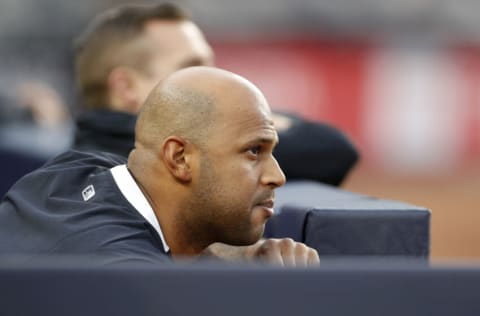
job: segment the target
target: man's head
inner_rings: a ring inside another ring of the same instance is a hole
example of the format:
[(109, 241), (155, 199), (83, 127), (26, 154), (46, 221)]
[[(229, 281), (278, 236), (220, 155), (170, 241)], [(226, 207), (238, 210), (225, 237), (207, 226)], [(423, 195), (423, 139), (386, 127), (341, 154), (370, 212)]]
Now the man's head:
[(125, 112), (136, 113), (155, 84), (173, 72), (184, 67), (200, 65), (211, 65), (213, 58), (213, 53), (200, 30), (189, 18), (188, 14), (179, 7), (171, 4), (159, 4), (155, 5), (125, 5), (109, 10), (95, 18), (75, 42), (75, 56), (76, 78), (82, 98), (88, 108), (107, 108)]
[[(135, 148), (129, 157), (129, 167), (150, 199), (152, 204), (162, 210), (157, 216), (171, 216), (169, 222), (180, 228), (182, 237), (189, 239), (188, 243), (199, 245), (200, 249), (215, 241), (238, 245), (252, 244), (262, 236), (265, 222), (272, 214), (274, 189), (285, 183), (285, 178), (272, 153), (278, 138), (272, 121), (269, 107), (262, 93), (246, 79), (223, 70), (205, 67), (192, 67), (177, 72), (170, 76), (153, 90), (141, 111), (137, 120)], [(172, 210), (176, 211), (169, 215), (164, 213)]]

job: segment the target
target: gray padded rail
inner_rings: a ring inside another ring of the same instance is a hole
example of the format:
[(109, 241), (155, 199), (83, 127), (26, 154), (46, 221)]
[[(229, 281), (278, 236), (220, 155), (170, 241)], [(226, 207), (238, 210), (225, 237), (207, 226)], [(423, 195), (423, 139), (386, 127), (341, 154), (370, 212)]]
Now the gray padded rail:
[(229, 268), (216, 266), (198, 267), (129, 267), (104, 269), (92, 267), (77, 260), (74, 265), (60, 265), (56, 259), (53, 264), (40, 266), (34, 263), (29, 267), (9, 266), (0, 267), (1, 316), (23, 315), (75, 316), (138, 315), (239, 315), (260, 316), (271, 315), (322, 315), (339, 316), (348, 315), (369, 316), (374, 315), (405, 316), (426, 315), (445, 316), (458, 315), (467, 316), (480, 315), (480, 268), (450, 268), (434, 269), (426, 267), (388, 265), (364, 267), (354, 263), (338, 267), (334, 266), (308, 270), (277, 269), (238, 267)]
[(428, 258), (430, 245), (430, 211), (424, 208), (396, 201), (379, 199), (346, 191), (335, 187), (313, 182), (302, 181), (289, 183), (283, 187), (279, 188), (276, 193), (276, 208), (277, 214), (267, 223), (265, 237), (290, 237), (297, 241), (304, 242), (318, 251), (321, 256), (399, 256)]

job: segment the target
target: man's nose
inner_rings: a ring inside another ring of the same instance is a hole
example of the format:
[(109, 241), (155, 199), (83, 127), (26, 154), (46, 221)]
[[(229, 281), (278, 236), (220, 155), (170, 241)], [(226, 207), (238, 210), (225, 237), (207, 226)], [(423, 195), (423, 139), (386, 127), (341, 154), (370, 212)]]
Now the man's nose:
[(264, 173), (262, 177), (262, 182), (266, 185), (275, 188), (279, 187), (285, 184), (286, 180), (286, 178), (277, 161), (272, 155), (268, 162)]

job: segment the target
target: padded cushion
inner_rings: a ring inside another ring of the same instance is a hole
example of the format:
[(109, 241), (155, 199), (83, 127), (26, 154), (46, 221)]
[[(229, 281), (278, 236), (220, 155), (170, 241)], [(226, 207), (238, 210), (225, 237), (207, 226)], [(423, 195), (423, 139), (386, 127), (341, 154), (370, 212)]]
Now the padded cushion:
[(323, 184), (313, 182), (304, 181), (290, 183), (277, 190), (276, 197), (276, 208), (278, 212), (267, 224), (264, 237), (290, 237), (297, 241), (304, 242), (318, 251), (320, 255), (341, 256), (359, 255), (372, 256), (403, 256), (428, 257), (429, 253), (430, 213), (427, 209), (396, 201), (377, 199), (365, 195), (357, 194)]

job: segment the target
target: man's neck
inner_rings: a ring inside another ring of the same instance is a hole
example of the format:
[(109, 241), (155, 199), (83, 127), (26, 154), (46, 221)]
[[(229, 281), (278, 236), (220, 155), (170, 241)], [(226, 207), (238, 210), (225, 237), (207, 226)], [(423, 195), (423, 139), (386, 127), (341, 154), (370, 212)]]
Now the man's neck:
[[(164, 236), (165, 240), (169, 247), (173, 257), (188, 257), (200, 255), (210, 243), (201, 243), (187, 227), (185, 227), (185, 221), (182, 219), (185, 213), (185, 206), (172, 205), (170, 201), (182, 201), (182, 198), (173, 198), (171, 195), (166, 198), (161, 198), (167, 194), (151, 194), (148, 189), (135, 175), (135, 173), (128, 169), (130, 173), (150, 205), (158, 221)], [(162, 201), (161, 206), (155, 201)]]

